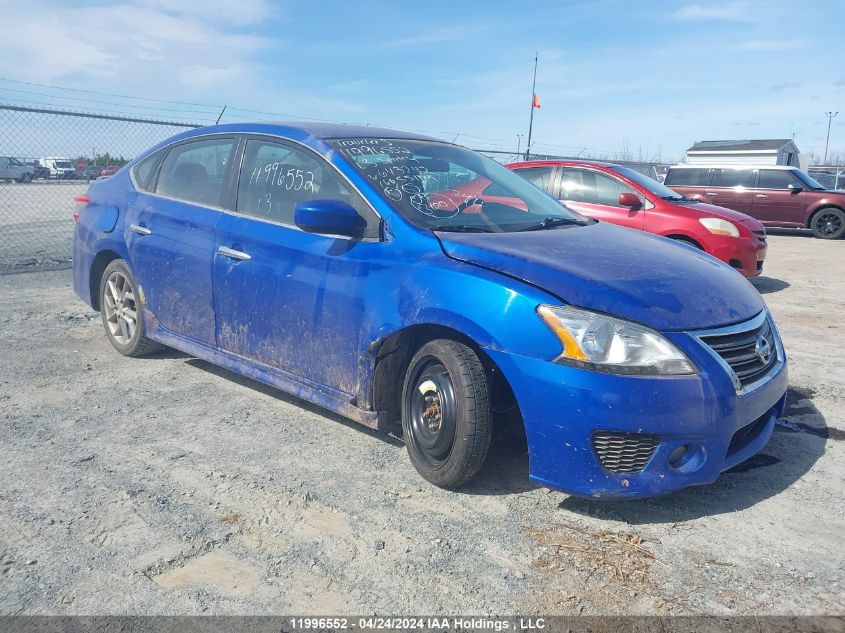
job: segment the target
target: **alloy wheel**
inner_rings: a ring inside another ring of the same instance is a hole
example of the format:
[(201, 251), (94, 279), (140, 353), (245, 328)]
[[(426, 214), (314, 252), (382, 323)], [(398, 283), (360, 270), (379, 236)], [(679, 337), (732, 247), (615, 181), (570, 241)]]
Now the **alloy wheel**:
[(137, 309), (135, 295), (131, 283), (127, 277), (120, 272), (114, 270), (108, 278), (104, 288), (103, 305), (105, 316), (105, 321), (111, 335), (116, 342), (121, 345), (127, 345), (133, 340), (137, 327)]
[(825, 235), (836, 235), (842, 228), (842, 219), (839, 214), (833, 213), (823, 213), (816, 219), (816, 226), (819, 232)]

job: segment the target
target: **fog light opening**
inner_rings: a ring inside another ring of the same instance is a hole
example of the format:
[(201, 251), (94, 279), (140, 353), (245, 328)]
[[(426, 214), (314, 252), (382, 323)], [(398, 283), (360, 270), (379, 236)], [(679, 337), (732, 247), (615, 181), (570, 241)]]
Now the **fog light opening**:
[(689, 448), (688, 445), (681, 445), (674, 449), (670, 455), (669, 460), (670, 467), (679, 468), (687, 461)]

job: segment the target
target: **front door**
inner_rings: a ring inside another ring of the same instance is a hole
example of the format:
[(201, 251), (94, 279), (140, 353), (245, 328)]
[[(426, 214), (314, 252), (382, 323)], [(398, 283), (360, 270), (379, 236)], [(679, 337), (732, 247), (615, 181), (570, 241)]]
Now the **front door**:
[[(303, 148), (268, 138), (250, 138), (245, 145), (234, 213), (224, 213), (218, 225), (214, 265), (214, 299), (217, 321), (217, 339), (219, 348), (291, 374), (319, 386), (327, 386), (351, 395), (357, 392), (362, 327), (366, 313), (364, 286), (381, 251), (378, 218), (327, 162)], [(302, 232), (293, 222), (295, 204), (314, 198), (344, 200), (356, 208), (369, 222), (364, 238), (359, 240)]]
[(805, 185), (787, 170), (759, 169), (757, 185), (754, 191), (753, 201), (751, 214), (763, 223), (786, 224), (803, 224), (805, 200), (806, 196), (802, 189)]
[(702, 201), (748, 214), (752, 212), (752, 191), (755, 173), (753, 169), (743, 168), (713, 168), (710, 183), (705, 192), (705, 197), (701, 197)]
[(125, 225), (130, 267), (143, 295), (145, 310), (170, 332), (213, 346), (215, 342), (215, 323), (212, 293), (212, 260), (215, 243), (215, 227), (221, 215), (220, 206), (226, 172), (235, 143), (233, 138), (214, 137), (182, 143), (171, 148), (163, 161), (156, 180), (128, 206)]
[[(563, 167), (559, 197), (567, 206), (589, 217), (627, 227), (643, 230), (645, 222), (645, 201), (642, 196), (618, 179), (594, 170), (571, 167)], [(643, 201), (643, 206), (637, 209), (619, 205), (619, 195), (627, 192), (635, 194)]]

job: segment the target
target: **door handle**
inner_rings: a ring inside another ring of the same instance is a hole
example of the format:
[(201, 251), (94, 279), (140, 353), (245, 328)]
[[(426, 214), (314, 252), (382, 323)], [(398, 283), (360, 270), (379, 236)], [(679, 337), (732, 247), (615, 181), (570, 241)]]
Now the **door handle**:
[(139, 235), (144, 236), (151, 235), (152, 231), (144, 227), (134, 224), (129, 224), (129, 230)]
[(218, 247), (218, 253), (230, 258), (238, 260), (247, 260), (252, 259), (250, 255), (246, 253), (232, 249), (222, 246)]
[(709, 196), (717, 196), (717, 192), (704, 192)]
[(755, 198), (762, 199), (767, 199), (768, 197), (767, 195), (763, 194), (757, 194), (756, 193)]

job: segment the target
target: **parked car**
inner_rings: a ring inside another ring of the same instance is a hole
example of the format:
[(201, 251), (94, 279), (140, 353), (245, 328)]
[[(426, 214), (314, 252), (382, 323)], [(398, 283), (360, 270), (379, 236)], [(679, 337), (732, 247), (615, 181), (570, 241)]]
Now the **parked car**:
[[(139, 357), (164, 344), (269, 384), (370, 427), (384, 430), (400, 422), (410, 460), (423, 477), (439, 487), (458, 487), (479, 472), (502, 419), (497, 412), (510, 411), (527, 437), (531, 480), (589, 498), (649, 496), (715, 480), (721, 472), (752, 456), (766, 443), (786, 402), (787, 360), (775, 324), (758, 292), (728, 265), (671, 240), (593, 220), (568, 209), (499, 164), (465, 148), (415, 134), (364, 126), (253, 123), (221, 125), (184, 132), (154, 147), (112, 177), (91, 182), (86, 195), (76, 197), (73, 272), (74, 291), (101, 315), (107, 338), (120, 354)], [(464, 197), (452, 187), (482, 177), (496, 185), (506, 203)]]
[(825, 239), (837, 239), (845, 236), (845, 191), (830, 190), (798, 168), (789, 166), (728, 166), (720, 165), (706, 166), (678, 165), (670, 168), (665, 181), (666, 185), (688, 197), (713, 203), (745, 213), (759, 220), (766, 226), (792, 228), (809, 228), (815, 237)]
[(33, 169), (33, 179), (50, 179), (50, 170), (40, 164), (37, 160), (36, 160), (26, 162), (27, 165)]
[(76, 177), (76, 170), (74, 165), (70, 159), (57, 157), (42, 157), (38, 160), (42, 166), (50, 170), (50, 178), (55, 179), (71, 179)]
[(759, 275), (762, 271), (767, 248), (765, 228), (760, 222), (742, 213), (685, 198), (653, 179), (627, 167), (605, 162), (581, 160), (516, 162), (508, 167), (580, 213), (593, 218), (675, 239), (702, 250), (725, 262), (747, 277)]
[(114, 175), (121, 167), (112, 165), (102, 169), (98, 177), (101, 178), (105, 178)]
[(9, 182), (15, 181), (21, 183), (31, 182), (34, 177), (34, 170), (29, 166), (25, 164), (16, 158), (7, 156), (0, 156), (0, 179)]
[(93, 180), (97, 179), (104, 168), (101, 166), (93, 165), (89, 165), (76, 174), (79, 179)]

